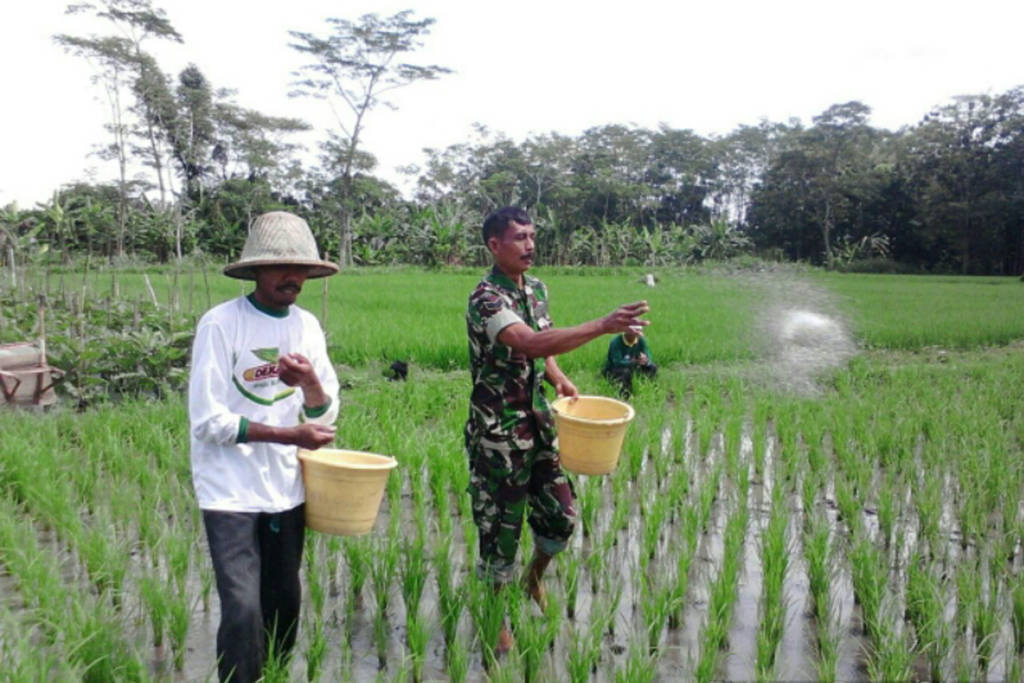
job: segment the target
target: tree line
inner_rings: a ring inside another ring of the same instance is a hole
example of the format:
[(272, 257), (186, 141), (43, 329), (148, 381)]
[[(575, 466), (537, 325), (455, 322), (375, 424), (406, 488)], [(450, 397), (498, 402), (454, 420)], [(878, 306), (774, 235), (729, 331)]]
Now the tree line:
[[(54, 36), (66, 50), (91, 62), (111, 113), (100, 155), (117, 163), (118, 178), (107, 183), (72, 183), (56, 190), (51, 201), (26, 211), (10, 205), (0, 212), (0, 242), (8, 261), (89, 253), (115, 259), (128, 256), (163, 261), (197, 253), (221, 260), (237, 256), (253, 216), (283, 207), (307, 218), (325, 252), (345, 264), (478, 264), (486, 261), (477, 232), (484, 214), (509, 203), (524, 206), (536, 217), (545, 262), (563, 264), (676, 264), (748, 254), (848, 269), (1014, 275), (1024, 271), (1024, 86), (996, 95), (963, 95), (926, 113), (917, 124), (892, 131), (870, 126), (870, 107), (858, 101), (834, 104), (805, 125), (798, 120), (743, 125), (725, 135), (702, 136), (688, 129), (605, 125), (575, 135), (539, 134), (518, 142), (478, 124), (471, 138), (443, 149), (427, 149), (424, 165), (405, 169), (416, 187), (411, 198), (374, 174), (376, 160), (360, 139), (366, 121), (394, 89), (445, 76), (447, 67), (407, 63), (429, 33), (433, 19), (416, 19), (409, 10), (382, 18), (370, 13), (356, 20), (328, 19), (324, 34), (289, 32), (291, 46), (309, 61), (295, 72), (294, 95), (334, 99), (342, 115), (318, 147), (318, 164), (303, 165), (294, 137), (310, 125), (241, 107), (230, 89), (215, 87), (194, 63), (172, 78), (146, 49), (157, 41), (183, 41), (164, 12), (146, 0), (104, 0), (98, 5), (73, 5), (68, 11), (107, 20), (114, 32), (100, 36)], [(143, 175), (129, 175), (132, 166), (148, 169)]]

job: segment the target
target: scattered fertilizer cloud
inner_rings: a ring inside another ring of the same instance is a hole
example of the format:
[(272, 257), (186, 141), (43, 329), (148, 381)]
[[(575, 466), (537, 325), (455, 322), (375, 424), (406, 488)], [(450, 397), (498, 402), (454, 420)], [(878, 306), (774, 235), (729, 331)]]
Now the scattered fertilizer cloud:
[(771, 387), (782, 392), (807, 396), (816, 395), (823, 389), (829, 373), (845, 364), (858, 350), (847, 323), (829, 292), (783, 269), (779, 272), (760, 274), (749, 282), (760, 297), (756, 318), (754, 344), (759, 356), (759, 376)]
[[(304, 118), (317, 128), (305, 141), (311, 149), (335, 124), (323, 102), (288, 98), (290, 73), (304, 62), (288, 45), (288, 29), (323, 33), (325, 16), (355, 18), (368, 11), (384, 15), (411, 7), (417, 17), (436, 17), (437, 23), (414, 61), (444, 65), (456, 72), (438, 81), (414, 85), (395, 94), (398, 111), (376, 110), (368, 121), (364, 145), (378, 157), (380, 175), (401, 184), (396, 168), (422, 162), (424, 147), (441, 148), (471, 139), (475, 121), (520, 140), (533, 133), (557, 132), (576, 136), (588, 127), (612, 123), (689, 128), (702, 135), (725, 134), (739, 125), (796, 117), (806, 122), (832, 104), (857, 99), (873, 108), (872, 124), (891, 129), (916, 123), (925, 112), (959, 94), (999, 93), (1021, 83), (1017, 29), (1024, 19), (1024, 4), (979, 0), (965, 10), (962, 4), (923, 1), (834, 3), (788, 0), (777, 2), (666, 3), (655, 0), (606, 5), (572, 1), (557, 3), (525, 0), (497, 9), (492, 5), (451, 0), (330, 2), (317, 0), (197, 3), (193, 0), (156, 1), (185, 39), (185, 45), (150, 45), (165, 70), (174, 74), (190, 62), (197, 64), (216, 87), (236, 88), (239, 103), (271, 114)], [(81, 179), (108, 180), (115, 176), (114, 166), (89, 154), (107, 139), (103, 129), (107, 111), (85, 61), (65, 54), (50, 38), (54, 33), (108, 33), (110, 28), (63, 15), (63, 1), (47, 0), (5, 8), (0, 26), (0, 57), (5, 65), (0, 81), (5, 97), (0, 134), (0, 206), (14, 200), (24, 207), (43, 200), (61, 183)]]

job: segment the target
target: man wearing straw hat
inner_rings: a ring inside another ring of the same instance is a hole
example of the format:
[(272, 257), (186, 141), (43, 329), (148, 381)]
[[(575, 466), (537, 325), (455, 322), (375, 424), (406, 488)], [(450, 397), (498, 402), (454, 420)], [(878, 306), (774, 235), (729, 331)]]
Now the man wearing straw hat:
[(243, 682), (259, 680), (269, 652), (285, 656), (295, 643), (301, 592), (299, 574), (305, 529), (304, 510), (305, 495), (296, 448), (316, 449), (333, 441), (338, 407), (338, 380), (327, 354), (325, 336), (315, 316), (294, 304), (305, 280), (336, 274), (338, 266), (320, 259), (313, 235), (304, 220), (284, 211), (261, 214), (253, 223), (239, 260), (223, 268), (227, 276), (256, 282), (252, 292), (213, 307), (198, 322), (193, 348), (189, 387), (189, 407), (192, 478), (209, 545), (222, 612), (216, 642), (219, 679)]
[[(650, 324), (638, 317), (649, 311), (646, 301), (621, 306), (609, 315), (568, 328), (554, 328), (548, 310), (548, 291), (541, 281), (525, 273), (534, 262), (535, 229), (528, 214), (520, 208), (506, 207), (490, 215), (483, 224), (483, 239), (493, 257), (493, 267), (471, 294), (466, 315), (473, 386), (465, 432), (474, 520), (479, 530), (480, 573), (498, 588), (514, 579), (515, 561), (525, 513), (535, 538), (535, 552), (524, 578), (525, 587), (542, 609), (545, 602), (541, 579), (553, 556), (565, 548), (575, 525), (575, 501), (571, 485), (561, 469), (553, 421), (541, 382), (546, 379), (560, 395), (576, 397), (579, 391), (559, 367), (555, 358), (600, 336)], [(500, 654), (512, 647), (512, 636), (504, 625), (494, 649)]]

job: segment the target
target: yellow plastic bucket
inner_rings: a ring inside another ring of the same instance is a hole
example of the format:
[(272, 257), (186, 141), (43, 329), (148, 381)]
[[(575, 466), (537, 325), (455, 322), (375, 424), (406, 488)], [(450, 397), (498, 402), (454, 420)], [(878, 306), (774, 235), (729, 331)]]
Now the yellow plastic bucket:
[(558, 431), (559, 447), (562, 466), (571, 472), (588, 475), (608, 474), (616, 469), (627, 428), (635, 413), (631, 405), (618, 400), (600, 396), (580, 396), (574, 403), (566, 396), (553, 401), (552, 407)]
[(390, 471), (398, 464), (393, 457), (363, 452), (324, 448), (312, 451), (299, 448), (298, 452), (306, 494), (306, 525), (311, 529), (333, 535), (356, 536), (368, 533), (374, 525)]

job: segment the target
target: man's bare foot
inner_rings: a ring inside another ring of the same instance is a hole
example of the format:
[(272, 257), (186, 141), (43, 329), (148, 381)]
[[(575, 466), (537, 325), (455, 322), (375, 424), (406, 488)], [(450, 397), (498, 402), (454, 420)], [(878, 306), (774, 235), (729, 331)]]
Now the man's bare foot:
[(538, 606), (542, 612), (546, 612), (548, 603), (545, 589), (540, 577), (535, 577), (531, 574), (528, 574), (526, 588), (529, 595)]
[(538, 551), (535, 553), (524, 578), (525, 587), (528, 593), (541, 610), (546, 612), (547, 608), (547, 599), (545, 590), (542, 581), (543, 575), (552, 557)]
[(507, 626), (503, 625), (498, 635), (498, 639), (495, 649), (495, 656), (499, 657), (508, 653), (514, 645), (514, 638)]

